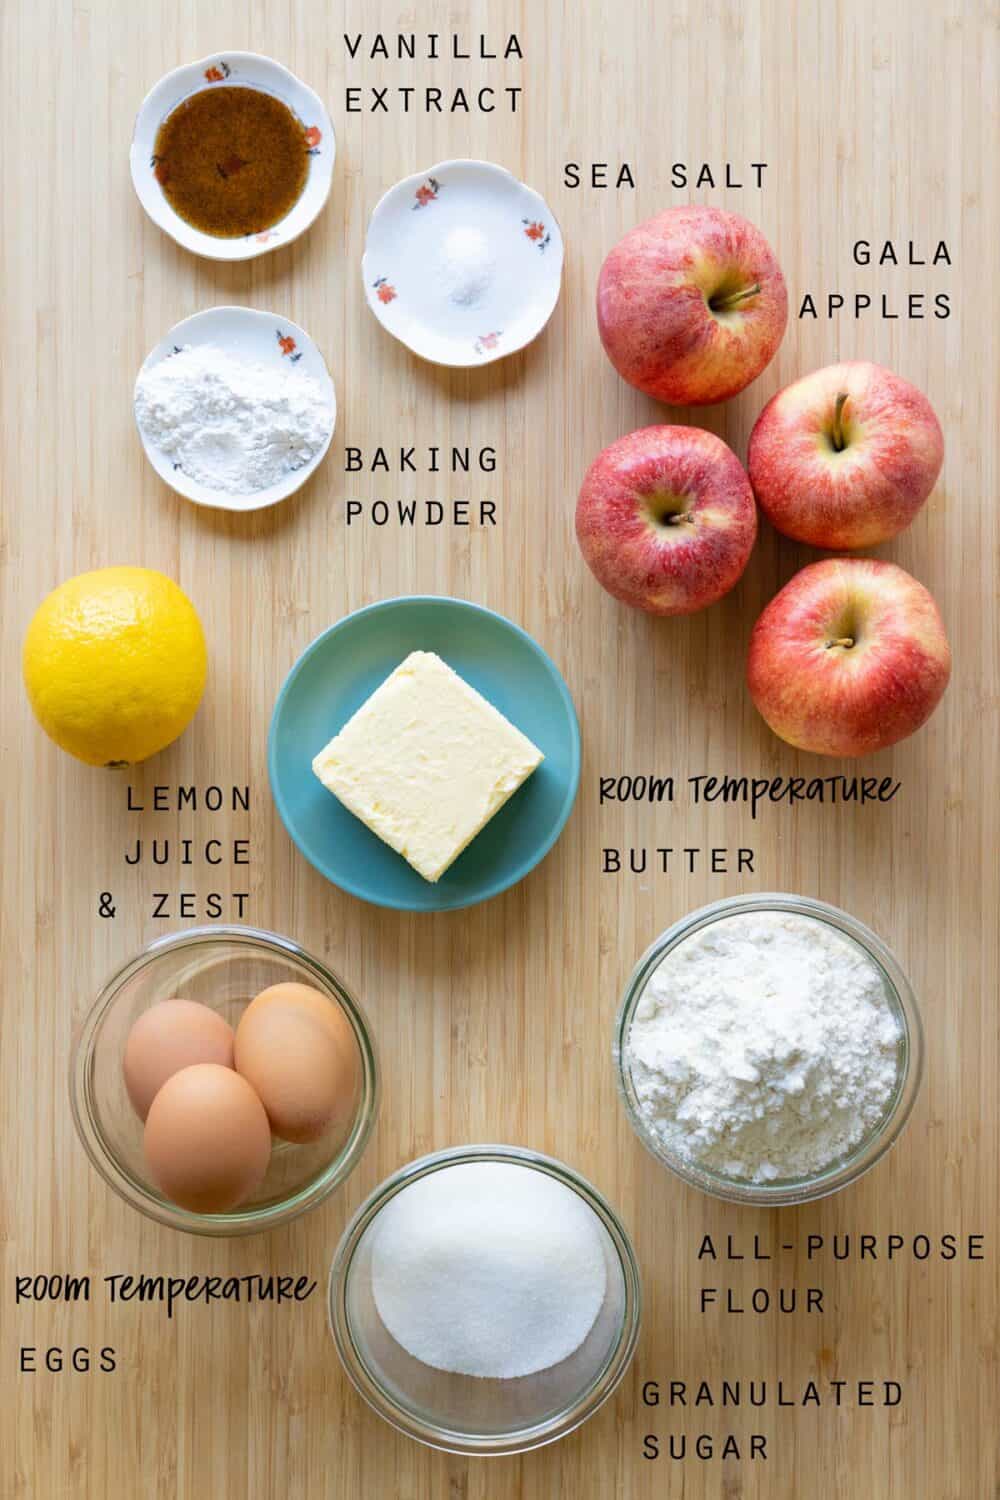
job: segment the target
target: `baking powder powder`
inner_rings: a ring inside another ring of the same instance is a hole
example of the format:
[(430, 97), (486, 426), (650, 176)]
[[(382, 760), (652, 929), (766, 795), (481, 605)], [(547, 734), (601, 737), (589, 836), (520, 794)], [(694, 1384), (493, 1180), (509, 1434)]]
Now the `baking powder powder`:
[(288, 473), (309, 463), (324, 446), (332, 426), (332, 407), (326, 390), (304, 371), (278, 363), (270, 364), (241, 359), (212, 344), (184, 348), (139, 375), (135, 393), (136, 418), (145, 439), (194, 482), (230, 494), (251, 494), (281, 481)]

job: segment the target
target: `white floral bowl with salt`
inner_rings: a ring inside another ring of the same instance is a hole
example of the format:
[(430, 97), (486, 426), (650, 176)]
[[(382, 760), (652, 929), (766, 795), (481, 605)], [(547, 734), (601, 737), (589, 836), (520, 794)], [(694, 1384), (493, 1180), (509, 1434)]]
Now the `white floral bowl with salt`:
[(381, 198), (370, 219), (362, 268), (367, 304), (386, 329), (420, 357), (443, 366), (472, 367), (503, 358), (533, 342), (550, 318), (560, 295), (564, 251), (560, 229), (544, 199), (502, 167), (482, 161), (453, 159), (400, 181)]
[(254, 510), (275, 504), (297, 491), (318, 467), (329, 448), (336, 421), (336, 399), (333, 381), (321, 352), (305, 330), (278, 314), (236, 306), (217, 306), (177, 323), (148, 355), (137, 376), (134, 395), (134, 415), (146, 455), (162, 481), (195, 504), (238, 511)]

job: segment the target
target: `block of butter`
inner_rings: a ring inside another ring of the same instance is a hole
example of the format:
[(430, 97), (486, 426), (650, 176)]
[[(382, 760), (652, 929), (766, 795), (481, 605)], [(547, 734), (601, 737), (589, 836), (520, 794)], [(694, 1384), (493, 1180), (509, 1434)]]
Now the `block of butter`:
[(428, 881), (435, 883), (543, 760), (543, 752), (433, 652), (414, 651), (394, 670), (312, 762), (314, 773), (329, 791)]

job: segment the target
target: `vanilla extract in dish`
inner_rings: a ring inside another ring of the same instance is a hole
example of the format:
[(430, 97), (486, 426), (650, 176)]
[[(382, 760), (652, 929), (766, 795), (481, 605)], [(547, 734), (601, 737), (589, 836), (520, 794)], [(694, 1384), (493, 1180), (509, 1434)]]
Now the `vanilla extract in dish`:
[(264, 231), (287, 215), (302, 193), (308, 173), (309, 151), (305, 126), (281, 99), (253, 87), (229, 85), (202, 89), (180, 103), (159, 126), (154, 146), (154, 172), (167, 200), (178, 215), (201, 232), (221, 238), (235, 238)]

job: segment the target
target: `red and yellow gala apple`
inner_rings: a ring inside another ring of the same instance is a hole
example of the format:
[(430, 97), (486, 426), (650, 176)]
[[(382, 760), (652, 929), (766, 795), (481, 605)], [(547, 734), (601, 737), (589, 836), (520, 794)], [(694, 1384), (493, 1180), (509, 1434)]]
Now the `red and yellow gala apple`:
[(787, 321), (787, 293), (784, 279), (773, 251), (760, 231), (746, 219), (712, 206), (674, 207), (635, 227), (610, 251), (599, 274), (597, 312), (600, 337), (610, 361), (625, 380), (659, 401), (681, 406), (717, 403), (744, 389), (769, 363), (779, 346)]
[(943, 438), (939, 422), (928, 400), (915, 386), (886, 368), (860, 361), (828, 366), (800, 379), (777, 394), (763, 410), (750, 436), (748, 469), (757, 500), (774, 526), (788, 537), (819, 547), (836, 550), (869, 547), (895, 536), (909, 525), (937, 482), (943, 459)]
[(880, 750), (909, 736), (929, 718), (942, 696), (950, 676), (950, 650), (937, 606), (926, 588), (896, 564), (868, 559), (838, 558), (813, 563), (798, 572), (762, 612), (751, 635), (747, 678), (752, 700), (772, 730), (791, 745), (820, 754), (853, 757)]
[(747, 474), (733, 452), (715, 434), (696, 428), (661, 424), (630, 433), (604, 449), (586, 473), (576, 510), (576, 533), (585, 560), (602, 586), (620, 601), (653, 614), (670, 615), (692, 613), (716, 601), (734, 586), (746, 567), (757, 533), (756, 509)]

